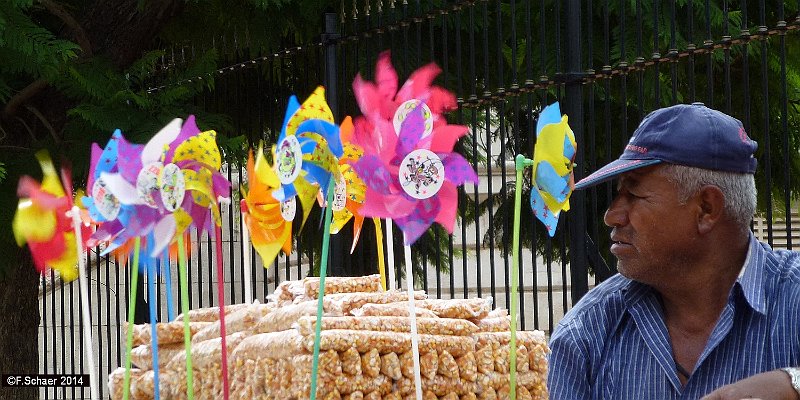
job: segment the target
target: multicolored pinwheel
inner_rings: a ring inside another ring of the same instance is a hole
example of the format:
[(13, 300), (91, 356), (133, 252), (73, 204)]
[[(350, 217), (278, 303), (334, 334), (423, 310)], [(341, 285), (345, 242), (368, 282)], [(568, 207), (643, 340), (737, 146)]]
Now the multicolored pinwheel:
[(366, 199), (361, 211), (362, 215), (393, 219), (405, 233), (405, 244), (413, 244), (434, 221), (440, 223), (448, 232), (452, 232), (457, 210), (457, 186), (467, 182), (478, 183), (478, 177), (467, 160), (453, 151), (454, 144), (469, 130), (466, 126), (449, 125), (439, 113), (455, 106), (455, 99), (452, 94), (441, 88), (429, 86), (439, 70), (433, 63), (413, 73), (400, 90), (395, 93), (397, 86), (397, 74), (391, 66), (388, 53), (382, 53), (376, 68), (377, 84), (363, 81), (359, 75), (354, 82), (355, 95), (365, 117), (356, 119), (354, 141), (363, 147), (365, 155), (353, 166), (367, 185)]
[(323, 193), (327, 193), (327, 189), (332, 173), (338, 179), (337, 159), (343, 155), (343, 148), (339, 135), (339, 127), (333, 123), (333, 115), (325, 99), (325, 89), (320, 85), (300, 106), (296, 96), (291, 96), (288, 103), (283, 126), (276, 145), (273, 149), (273, 158), (277, 175), (281, 185), (272, 193), (276, 199), (283, 202), (297, 195), (303, 204), (304, 221), (310, 210), (317, 191), (313, 191), (310, 199), (304, 196), (308, 191), (306, 184), (317, 184)]
[(359, 211), (365, 199), (366, 186), (351, 165), (363, 156), (363, 150), (352, 142), (352, 138), (354, 129), (351, 117), (347, 116), (340, 125), (340, 135), (344, 148), (343, 156), (339, 158), (338, 166), (341, 177), (336, 186), (332, 208), (333, 214), (330, 234), (337, 234), (350, 219), (354, 220), (353, 232), (352, 254), (359, 239), (364, 219)]
[(127, 232), (126, 237), (146, 236), (152, 231), (156, 242), (151, 248), (151, 255), (159, 255), (173, 238), (181, 234), (192, 224), (200, 230), (211, 231), (220, 221), (217, 199), (228, 195), (230, 182), (219, 173), (221, 158), (215, 139), (216, 131), (199, 132), (193, 115), (181, 126), (181, 119), (175, 119), (163, 128), (145, 145), (130, 145), (124, 142), (118, 142), (118, 164), (116, 173), (101, 171), (100, 178), (122, 204), (132, 206), (130, 216), (120, 213), (118, 219)]
[(568, 124), (568, 117), (560, 113), (559, 103), (557, 102), (546, 107), (540, 114), (537, 123), (537, 138), (533, 156), (532, 173), (535, 185), (531, 190), (530, 203), (533, 213), (545, 226), (550, 236), (554, 236), (557, 227), (560, 211), (569, 211), (569, 198), (574, 187), (574, 179), (573, 172), (576, 149), (576, 143), (574, 135)]
[[(27, 242), (33, 257), (35, 266), (40, 273), (44, 274), (49, 267), (57, 271), (62, 279), (68, 282), (77, 278), (79, 272), (77, 267), (78, 251), (72, 219), (67, 213), (73, 207), (71, 178), (70, 171), (62, 169), (60, 179), (47, 151), (43, 150), (35, 153), (44, 175), (41, 184), (29, 176), (21, 176), (18, 186), (18, 195), (20, 199), (16, 213), (13, 220), (12, 229), (18, 245), (22, 246)], [(91, 233), (91, 227), (81, 223), (82, 239), (88, 238)]]

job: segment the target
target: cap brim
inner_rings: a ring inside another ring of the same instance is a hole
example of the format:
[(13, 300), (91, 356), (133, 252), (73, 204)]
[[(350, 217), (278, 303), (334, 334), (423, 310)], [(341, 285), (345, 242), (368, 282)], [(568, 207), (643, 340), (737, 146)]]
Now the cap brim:
[(625, 172), (651, 165), (660, 163), (663, 161), (656, 159), (618, 159), (608, 164), (576, 183), (574, 189), (577, 190), (584, 189), (612, 179)]

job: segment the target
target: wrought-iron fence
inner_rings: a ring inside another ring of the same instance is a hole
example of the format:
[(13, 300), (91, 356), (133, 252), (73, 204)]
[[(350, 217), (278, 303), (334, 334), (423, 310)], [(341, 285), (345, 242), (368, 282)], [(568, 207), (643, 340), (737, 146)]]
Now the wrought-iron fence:
[[(319, 42), (299, 45), (251, 59), (245, 40), (213, 43), (227, 65), (210, 74), (180, 81), (170, 80), (170, 70), (190, 62), (200, 48), (173, 49), (164, 60), (164, 72), (151, 91), (213, 79), (214, 87), (197, 100), (196, 106), (206, 112), (230, 115), (231, 129), (218, 133), (229, 138), (244, 135), (250, 145), (275, 142), (289, 94), (305, 97), (319, 84), (324, 84), (337, 120), (359, 113), (350, 85), (358, 72), (371, 80), (374, 62), (381, 51), (390, 50), (402, 81), (415, 68), (433, 60), (443, 69), (437, 82), (456, 93), (460, 107), (448, 116), (449, 122), (469, 125), (470, 135), (458, 145), (481, 175), (481, 184), (459, 190), (459, 220), (452, 235), (439, 228), (431, 231), (413, 247), (417, 284), (433, 296), (443, 298), (493, 296), (496, 307), (509, 307), (510, 260), (514, 181), (513, 155), (520, 153), (531, 156), (537, 111), (558, 99), (578, 140), (576, 179), (617, 156), (640, 119), (652, 109), (676, 103), (700, 101), (741, 118), (747, 131), (759, 142), (759, 207), (763, 215), (754, 222), (754, 232), (771, 244), (791, 249), (798, 236), (794, 198), (798, 184), (797, 136), (800, 77), (800, 52), (786, 50), (800, 45), (796, 2), (696, 1), (647, 2), (639, 0), (610, 1), (413, 1), (369, 1), (326, 16), (326, 29)], [(614, 261), (607, 251), (607, 232), (600, 219), (614, 192), (611, 184), (573, 194), (571, 211), (561, 219), (555, 238), (550, 238), (528, 212), (523, 212), (519, 296), (521, 328), (551, 331), (560, 318), (590, 287), (615, 273)], [(123, 363), (125, 339), (120, 329), (129, 301), (137, 301), (137, 322), (146, 322), (147, 302), (156, 301), (160, 321), (168, 319), (165, 288), (158, 277), (159, 293), (150, 300), (140, 278), (137, 298), (131, 300), (128, 269), (94, 252), (89, 253), (93, 325), (98, 369), (102, 377)], [(281, 256), (269, 269), (263, 268), (252, 249), (244, 249), (240, 236), (242, 226), (237, 200), (223, 210), (225, 304), (244, 302), (244, 251), (251, 252), (254, 296), (263, 300), (282, 280), (303, 278), (318, 261), (319, 213), (314, 210), (291, 256)], [(40, 372), (45, 373), (85, 371), (77, 285), (62, 283), (53, 275), (42, 279), (40, 342)], [(193, 233), (189, 266), (190, 308), (218, 305), (214, 248), (210, 237)], [(347, 254), (352, 236), (334, 236), (330, 261), (331, 275), (360, 275), (375, 272), (375, 232), (368, 220), (355, 253)], [(41, 391), (41, 398), (82, 398), (89, 391), (53, 388)], [(240, 163), (229, 163), (224, 171), (237, 188), (244, 176)], [(228, 147), (228, 160), (242, 159), (241, 148)], [(173, 277), (177, 272), (175, 263), (168, 265)]]

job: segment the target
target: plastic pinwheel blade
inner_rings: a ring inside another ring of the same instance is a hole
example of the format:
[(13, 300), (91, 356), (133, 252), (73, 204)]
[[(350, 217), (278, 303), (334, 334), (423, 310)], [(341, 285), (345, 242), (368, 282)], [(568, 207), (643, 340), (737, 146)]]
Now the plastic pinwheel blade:
[(577, 147), (573, 133), (568, 124), (568, 117), (560, 115), (559, 103), (555, 103), (542, 110), (537, 123), (537, 139), (534, 151), (532, 176), (534, 180), (533, 187), (531, 191), (531, 207), (535, 216), (544, 223), (550, 236), (554, 236), (560, 212), (569, 210), (569, 200), (574, 184), (573, 178), (574, 158)]

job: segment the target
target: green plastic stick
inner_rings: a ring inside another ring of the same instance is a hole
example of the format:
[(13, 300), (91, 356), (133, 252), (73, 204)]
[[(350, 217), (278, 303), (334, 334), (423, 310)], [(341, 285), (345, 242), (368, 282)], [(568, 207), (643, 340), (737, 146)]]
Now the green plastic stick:
[(511, 301), (510, 342), (510, 386), (509, 399), (516, 400), (516, 339), (518, 304), (517, 290), (518, 282), (519, 254), (520, 219), (521, 211), (522, 180), (523, 170), (534, 163), (519, 153), (515, 160), (516, 172), (515, 201), (514, 218), (512, 246), (513, 250), (512, 259), (511, 283), (510, 294)]
[(130, 296), (128, 310), (128, 325), (126, 350), (124, 382), (123, 391), (123, 400), (128, 400), (130, 393), (130, 381), (131, 359), (131, 353), (133, 341), (134, 319), (136, 300), (138, 273), (139, 258), (141, 243), (141, 239), (137, 236), (134, 241), (134, 248), (133, 261), (129, 266), (131, 277), (131, 283)]
[(183, 234), (178, 235), (178, 244), (179, 270), (180, 280), (181, 300), (184, 328), (184, 339), (186, 359), (187, 377), (187, 395), (189, 400), (193, 400), (194, 396), (193, 385), (193, 372), (191, 352), (191, 335), (189, 322), (189, 307), (188, 286), (187, 273), (188, 265), (187, 265)]
[(321, 259), (318, 303), (313, 353), (312, 366), (311, 387), (310, 400), (316, 400), (316, 395), (318, 370), (322, 319), (324, 309), (323, 302), (329, 246), (330, 234), (330, 227), (332, 216), (332, 204), (334, 195), (335, 181), (332, 174), (329, 184), (326, 203), (325, 222), (323, 229), (323, 237)]

